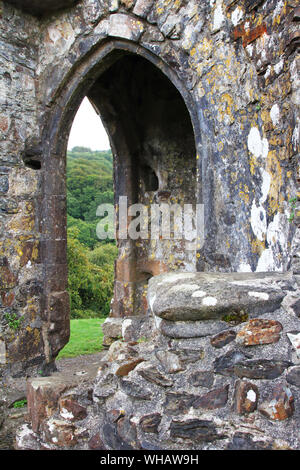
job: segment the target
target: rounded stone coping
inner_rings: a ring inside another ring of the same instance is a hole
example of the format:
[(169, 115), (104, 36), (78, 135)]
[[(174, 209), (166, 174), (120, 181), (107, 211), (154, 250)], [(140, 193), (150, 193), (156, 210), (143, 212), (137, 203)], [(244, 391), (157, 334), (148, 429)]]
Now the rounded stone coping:
[(292, 289), (294, 279), (290, 273), (181, 273), (169, 272), (155, 276), (149, 280), (148, 295), (148, 300), (151, 311), (155, 316), (171, 321), (229, 320), (231, 316), (243, 319), (244, 321), (250, 317), (273, 311), (279, 308), (286, 293), (283, 289)]

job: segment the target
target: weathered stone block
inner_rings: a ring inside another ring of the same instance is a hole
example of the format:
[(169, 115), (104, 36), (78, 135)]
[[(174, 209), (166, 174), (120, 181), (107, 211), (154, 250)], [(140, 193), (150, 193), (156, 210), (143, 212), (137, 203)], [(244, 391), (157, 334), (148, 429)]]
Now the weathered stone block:
[(106, 449), (99, 433), (98, 433), (93, 436), (92, 436), (88, 442), (88, 446), (90, 450), (104, 450)]
[(145, 18), (149, 12), (154, 2), (153, 0), (137, 0), (137, 1), (133, 10), (133, 13), (138, 16)]
[(243, 327), (237, 334), (236, 341), (241, 344), (245, 346), (249, 346), (263, 344), (268, 344), (277, 342), (280, 338), (280, 333), (283, 328), (280, 322), (272, 320), (262, 319), (253, 319), (246, 323)]
[(173, 380), (170, 379), (166, 376), (159, 372), (156, 368), (151, 365), (150, 365), (146, 367), (138, 370), (138, 374), (148, 381), (149, 381), (163, 387), (169, 387), (173, 385)]
[(211, 339), (210, 341), (212, 346), (218, 349), (223, 347), (231, 342), (236, 338), (236, 333), (232, 330), (228, 330), (230, 331), (225, 331), (218, 334), (212, 338)]
[(215, 426), (212, 421), (196, 419), (188, 419), (184, 421), (172, 420), (170, 427), (170, 434), (171, 438), (177, 438), (188, 439), (194, 442), (210, 442), (221, 438), (217, 431)]
[[(278, 281), (283, 278), (276, 273), (168, 273), (150, 278), (148, 290), (148, 302), (153, 313), (164, 320), (178, 321), (223, 320), (229, 313), (254, 315), (274, 311), (279, 307), (284, 297), (284, 292), (278, 288)], [(286, 275), (287, 283), (290, 276)]]
[(281, 421), (286, 419), (290, 417), (294, 412), (294, 398), (289, 388), (282, 384), (277, 384), (274, 388), (271, 395), (269, 399), (263, 402), (259, 407), (259, 411), (268, 418), (274, 421)]
[(162, 418), (161, 414), (157, 413), (152, 413), (154, 414), (149, 414), (142, 417), (139, 422), (143, 431), (149, 433), (158, 433), (158, 427), (160, 423)]
[(108, 30), (108, 33), (110, 36), (117, 37), (134, 41), (138, 41), (144, 29), (143, 23), (141, 21), (131, 18), (124, 14), (120, 13), (116, 13), (110, 17), (110, 22)]
[(287, 382), (293, 385), (300, 387), (300, 366), (296, 366), (290, 368), (286, 376), (286, 378)]
[(234, 403), (234, 408), (237, 413), (242, 414), (247, 414), (252, 412), (256, 409), (259, 396), (257, 386), (249, 382), (241, 381), (240, 380), (236, 382), (235, 388)]
[(129, 396), (133, 398), (135, 398), (143, 400), (149, 400), (151, 399), (153, 395), (152, 391), (148, 388), (140, 385), (133, 381), (127, 380), (122, 380), (121, 385), (121, 390)]
[(197, 386), (209, 388), (213, 385), (214, 381), (214, 373), (210, 371), (196, 371), (191, 374), (189, 380), (192, 386), (199, 387)]
[(87, 415), (87, 408), (81, 405), (71, 396), (69, 397), (64, 397), (59, 400), (59, 403), (60, 415), (65, 419), (72, 422), (84, 419)]
[(300, 358), (300, 333), (298, 332), (289, 332), (291, 333), (287, 333), (287, 335), (292, 345), (296, 352), (297, 357)]
[(156, 356), (159, 360), (166, 372), (170, 374), (179, 372), (184, 370), (184, 368), (177, 355), (168, 351), (156, 351)]
[(215, 373), (223, 375), (230, 376), (234, 374), (235, 370), (235, 365), (238, 364), (247, 358), (251, 357), (250, 356), (242, 352), (237, 350), (232, 350), (234, 351), (230, 351), (224, 355), (217, 358), (214, 362), (214, 369)]
[(162, 334), (168, 337), (173, 338), (190, 338), (203, 337), (218, 333), (218, 332), (223, 330), (228, 326), (225, 322), (219, 321), (174, 321), (162, 320), (159, 324), (159, 329)]
[(244, 377), (255, 379), (266, 379), (270, 380), (279, 377), (284, 371), (284, 370), (292, 365), (289, 361), (283, 361), (262, 359), (260, 360), (255, 360), (241, 361), (234, 366), (234, 373), (241, 378)]
[(54, 377), (48, 378), (37, 378), (29, 379), (27, 383), (27, 395), (28, 411), (33, 431), (35, 432), (39, 431), (41, 424), (55, 413), (58, 408), (58, 402), (60, 397), (68, 388), (68, 384)]
[(137, 365), (144, 361), (144, 359), (140, 358), (139, 358), (135, 360), (127, 360), (129, 361), (119, 366), (115, 373), (118, 376), (126, 376), (128, 375), (130, 371), (134, 370)]
[(204, 395), (197, 398), (193, 403), (193, 408), (197, 409), (200, 408), (205, 409), (212, 410), (224, 407), (226, 405), (228, 398), (229, 385), (224, 386), (226, 387), (221, 387), (217, 389), (212, 390)]
[(174, 415), (184, 413), (186, 413), (193, 404), (197, 397), (196, 395), (190, 394), (183, 392), (182, 393), (176, 392), (166, 392), (166, 400), (164, 406), (164, 410), (167, 415)]
[(78, 440), (75, 433), (75, 425), (62, 420), (56, 419), (52, 417), (48, 421), (44, 421), (42, 424), (43, 432), (47, 443), (54, 444), (60, 448), (64, 448), (73, 447), (77, 444)]

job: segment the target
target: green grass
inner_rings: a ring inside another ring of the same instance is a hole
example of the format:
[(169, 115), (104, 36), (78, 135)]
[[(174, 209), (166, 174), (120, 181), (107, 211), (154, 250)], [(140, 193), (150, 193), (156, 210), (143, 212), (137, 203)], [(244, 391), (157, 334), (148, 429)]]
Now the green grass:
[(73, 319), (70, 323), (70, 330), (71, 330), (69, 343), (61, 350), (58, 356), (58, 359), (69, 357), (74, 357), (87, 354), (93, 354), (102, 350), (102, 345), (103, 335), (101, 326), (105, 319), (106, 318), (91, 318), (89, 319)]

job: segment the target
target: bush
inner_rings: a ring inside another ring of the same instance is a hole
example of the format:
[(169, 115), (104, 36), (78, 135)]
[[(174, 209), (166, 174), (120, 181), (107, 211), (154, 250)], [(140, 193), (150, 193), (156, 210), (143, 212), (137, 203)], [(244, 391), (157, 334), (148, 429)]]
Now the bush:
[(76, 238), (78, 233), (74, 228), (68, 230), (68, 267), (69, 271), (68, 282), (68, 290), (70, 295), (71, 313), (71, 318), (99, 318), (108, 315), (110, 310), (110, 303), (113, 295), (114, 273), (114, 260), (117, 254), (117, 250), (116, 246), (106, 244), (98, 246), (94, 251), (91, 251)]

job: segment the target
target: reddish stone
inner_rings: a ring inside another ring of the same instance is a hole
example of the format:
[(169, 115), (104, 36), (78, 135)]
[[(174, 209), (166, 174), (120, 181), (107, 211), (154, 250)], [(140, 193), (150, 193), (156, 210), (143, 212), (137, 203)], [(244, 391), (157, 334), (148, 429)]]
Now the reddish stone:
[(33, 378), (27, 382), (27, 396), (28, 412), (33, 431), (38, 432), (42, 423), (48, 418), (52, 416), (58, 408), (58, 404), (59, 398), (68, 387), (66, 384), (52, 377), (48, 379), (42, 378)]
[(243, 46), (244, 48), (267, 32), (267, 28), (265, 23), (262, 24), (251, 29), (249, 29), (245, 30), (244, 24), (239, 25), (234, 28), (233, 32), (233, 36), (234, 40), (241, 38), (243, 39)]
[(245, 346), (250, 346), (255, 345), (275, 343), (280, 339), (280, 331), (282, 331), (282, 325), (278, 321), (262, 319), (253, 319), (248, 322), (245, 325), (238, 333), (236, 339), (237, 341)]
[(1, 117), (0, 115), (0, 130), (3, 132), (7, 132), (9, 126), (9, 122), (8, 118), (2, 115)]
[(288, 418), (293, 415), (294, 409), (294, 398), (289, 388), (282, 384), (278, 384), (273, 390), (272, 394), (269, 399), (263, 402), (259, 408), (259, 411), (265, 416), (270, 419), (275, 421), (279, 421), (284, 420)]
[(42, 426), (43, 430), (43, 434), (46, 442), (50, 444), (54, 444), (61, 448), (73, 447), (77, 444), (78, 440), (75, 434), (76, 429), (74, 425), (61, 420), (51, 418), (46, 422), (44, 422)]
[(95, 434), (97, 435), (92, 436), (88, 443), (88, 446), (90, 450), (104, 450), (106, 449), (105, 446), (102, 441), (99, 433)]
[(71, 397), (66, 397), (61, 399), (60, 400), (60, 413), (62, 417), (71, 421), (75, 421), (84, 419), (87, 415), (87, 411), (86, 408), (81, 405), (75, 400)]
[(13, 292), (10, 292), (6, 293), (4, 291), (1, 295), (2, 301), (2, 303), (4, 307), (8, 307), (12, 306), (13, 302), (14, 302), (15, 296)]
[(206, 394), (198, 398), (193, 402), (192, 407), (198, 409), (196, 408), (212, 409), (217, 409), (225, 406), (227, 402), (228, 398), (228, 396), (229, 384), (224, 387), (212, 390)]
[(235, 339), (236, 335), (236, 333), (232, 330), (228, 330), (230, 331), (225, 331), (218, 334), (212, 338), (211, 339), (210, 341), (212, 346), (216, 348), (221, 348), (228, 344)]
[(128, 362), (120, 366), (117, 370), (115, 374), (118, 376), (127, 376), (129, 372), (133, 370), (138, 364), (144, 361), (144, 359), (140, 358), (139, 359)]
[(234, 404), (235, 411), (240, 414), (247, 414), (252, 412), (256, 409), (257, 405), (258, 397), (258, 390), (257, 386), (249, 382), (242, 381), (238, 380), (235, 387)]
[(0, 281), (1, 289), (9, 289), (14, 288), (17, 282), (17, 278), (10, 270), (8, 266), (1, 266), (0, 273)]

